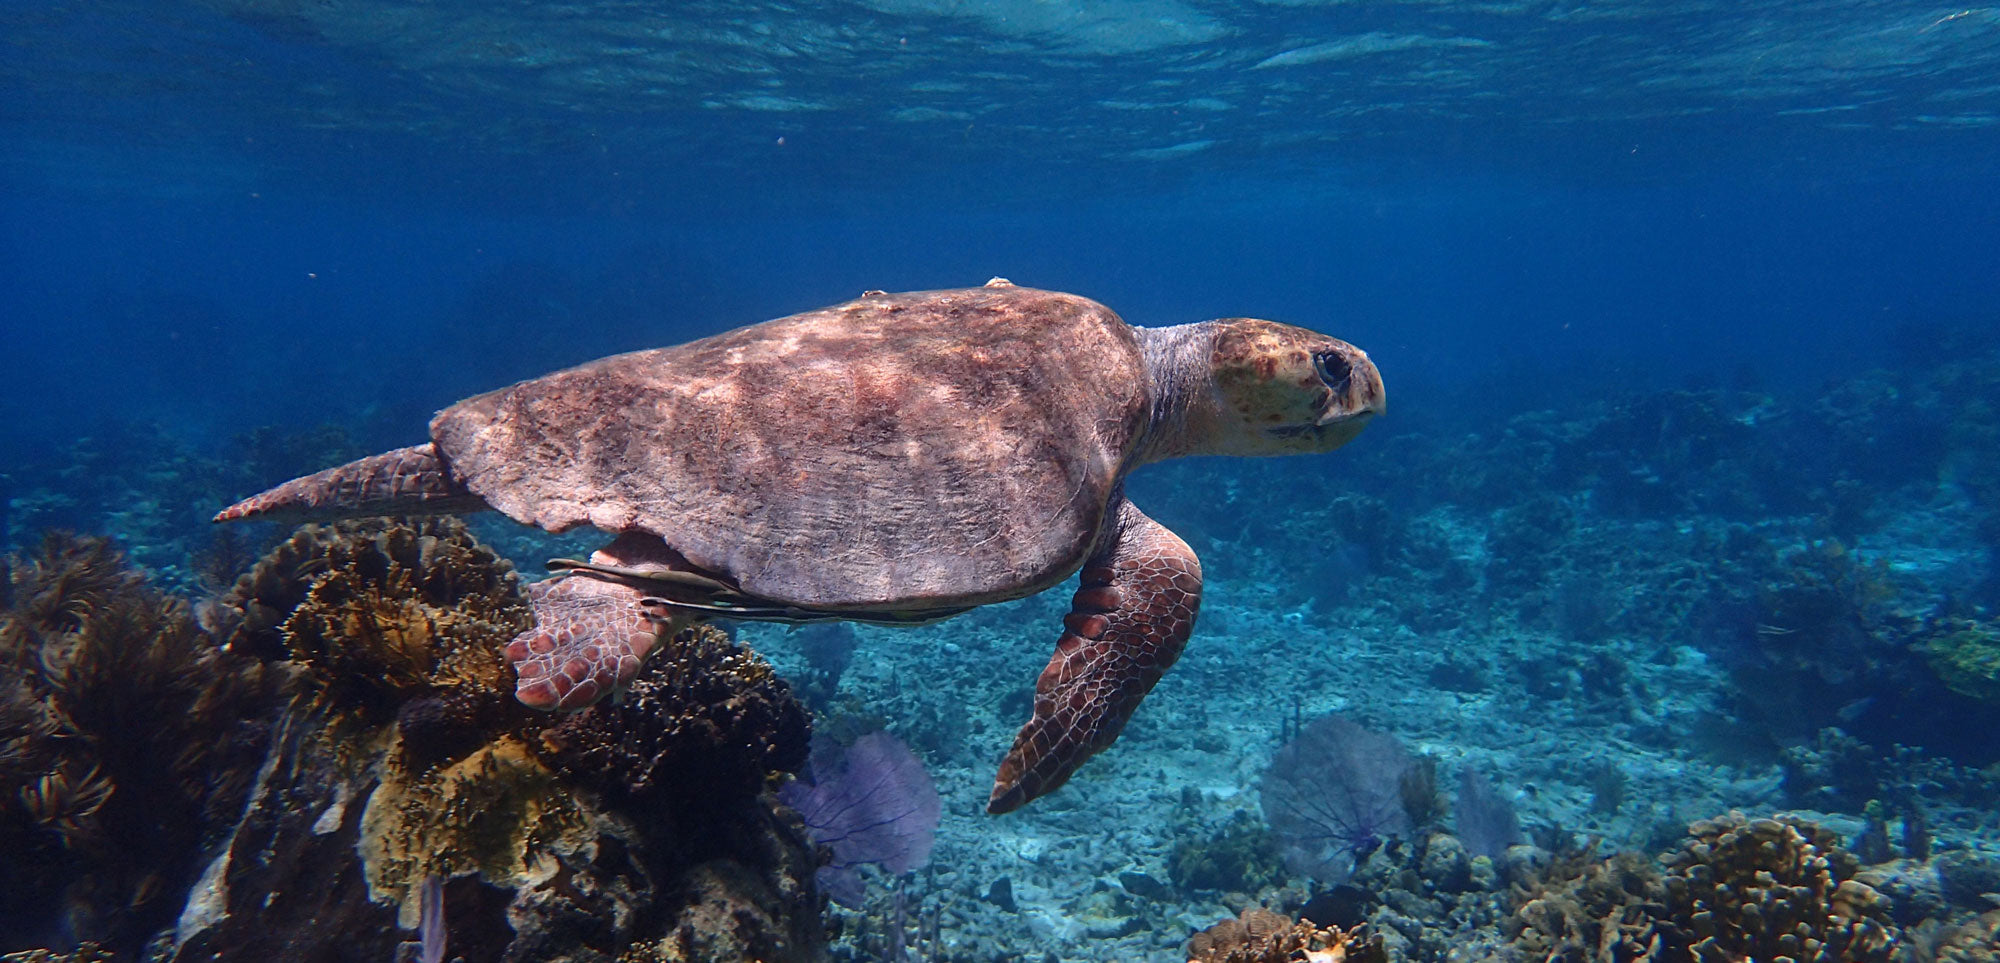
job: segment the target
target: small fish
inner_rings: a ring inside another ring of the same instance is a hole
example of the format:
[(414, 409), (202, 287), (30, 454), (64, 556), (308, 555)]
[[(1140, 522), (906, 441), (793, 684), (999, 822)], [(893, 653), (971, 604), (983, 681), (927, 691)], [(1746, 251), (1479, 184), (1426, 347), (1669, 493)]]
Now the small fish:
[(1836, 710), (1836, 717), (1843, 722), (1851, 723), (1866, 713), (1876, 701), (1876, 696), (1867, 696), (1847, 703)]

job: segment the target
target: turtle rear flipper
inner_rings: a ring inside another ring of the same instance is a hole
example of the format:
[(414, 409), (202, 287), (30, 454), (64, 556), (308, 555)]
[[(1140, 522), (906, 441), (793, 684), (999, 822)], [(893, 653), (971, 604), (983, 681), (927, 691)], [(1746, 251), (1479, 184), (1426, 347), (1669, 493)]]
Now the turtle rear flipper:
[(549, 563), (558, 574), (526, 587), (535, 624), (507, 645), (504, 656), (516, 672), (516, 698), (533, 709), (574, 712), (625, 689), (661, 640), (693, 622), (681, 614), (648, 612), (646, 588), (660, 580), (701, 580), (681, 555), (656, 537), (629, 531), (595, 552), (588, 562), (558, 559)]
[(437, 454), (432, 443), (382, 453), (295, 479), (228, 507), (214, 516), (215, 523), (248, 519), (297, 522), (386, 515), (462, 514), (489, 510), (490, 506), (455, 479)]

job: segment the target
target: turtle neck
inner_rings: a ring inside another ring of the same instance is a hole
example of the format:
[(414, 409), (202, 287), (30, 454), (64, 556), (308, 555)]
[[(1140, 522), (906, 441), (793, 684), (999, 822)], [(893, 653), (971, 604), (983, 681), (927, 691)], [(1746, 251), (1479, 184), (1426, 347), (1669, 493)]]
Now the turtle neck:
[(1215, 402), (1211, 379), (1211, 354), (1219, 329), (1219, 322), (1208, 321), (1160, 328), (1136, 328), (1150, 387), (1151, 411), (1145, 438), (1139, 449), (1137, 465), (1206, 452), (1215, 429)]

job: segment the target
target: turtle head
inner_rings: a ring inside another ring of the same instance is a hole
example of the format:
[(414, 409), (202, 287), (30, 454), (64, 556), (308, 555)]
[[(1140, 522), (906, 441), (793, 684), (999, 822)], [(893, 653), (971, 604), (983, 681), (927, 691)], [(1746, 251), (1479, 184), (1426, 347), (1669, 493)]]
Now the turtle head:
[(1238, 455), (1277, 455), (1327, 452), (1352, 440), (1374, 416), (1386, 411), (1386, 397), (1380, 373), (1365, 352), (1343, 341), (1310, 330), (1265, 320), (1238, 318), (1212, 322), (1215, 334), (1209, 353), (1209, 374), (1214, 406), (1205, 452)]

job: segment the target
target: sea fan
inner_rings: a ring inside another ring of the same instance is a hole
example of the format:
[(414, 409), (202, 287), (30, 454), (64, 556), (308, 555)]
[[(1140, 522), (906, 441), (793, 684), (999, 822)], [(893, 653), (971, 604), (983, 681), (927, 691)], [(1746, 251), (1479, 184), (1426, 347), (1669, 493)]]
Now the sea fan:
[(862, 736), (812, 785), (794, 781), (783, 788), (780, 798), (800, 814), (813, 841), (830, 852), (830, 861), (818, 871), (822, 887), (840, 904), (858, 908), (862, 895), (861, 865), (874, 864), (893, 876), (919, 869), (928, 861), (942, 808), (934, 783), (921, 762), (904, 743), (884, 731)]
[(1456, 834), (1472, 855), (1499, 859), (1509, 846), (1521, 841), (1519, 820), (1511, 803), (1474, 769), (1469, 766), (1461, 770), (1454, 814)]
[(1287, 867), (1326, 883), (1344, 881), (1357, 864), (1390, 838), (1406, 835), (1413, 828), (1403, 800), (1403, 783), (1415, 760), (1394, 736), (1372, 732), (1345, 718), (1330, 714), (1304, 727), (1296, 739), (1279, 749), (1263, 779), (1261, 796), (1265, 817), (1280, 841)]

